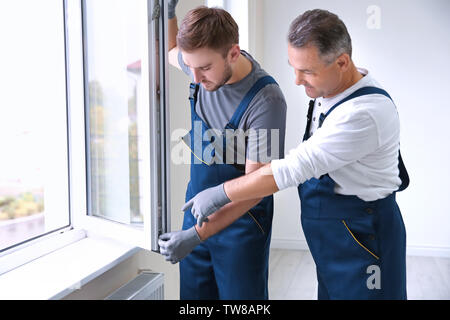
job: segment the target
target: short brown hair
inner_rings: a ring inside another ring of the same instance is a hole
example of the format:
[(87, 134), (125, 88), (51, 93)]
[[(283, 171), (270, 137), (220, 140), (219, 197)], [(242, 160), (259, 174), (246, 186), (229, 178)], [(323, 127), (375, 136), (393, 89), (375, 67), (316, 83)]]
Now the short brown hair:
[(205, 6), (201, 6), (194, 9), (190, 10), (184, 18), (180, 26), (177, 36), (177, 45), (181, 50), (189, 52), (204, 47), (219, 51), (225, 56), (233, 44), (239, 44), (239, 36), (238, 25), (228, 12), (219, 8), (209, 8)]

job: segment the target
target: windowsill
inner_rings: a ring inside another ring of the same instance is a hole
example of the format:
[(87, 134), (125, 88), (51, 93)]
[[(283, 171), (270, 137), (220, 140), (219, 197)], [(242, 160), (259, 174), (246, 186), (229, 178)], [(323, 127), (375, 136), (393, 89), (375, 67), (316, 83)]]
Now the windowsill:
[(36, 300), (61, 299), (79, 288), (98, 276), (135, 254), (140, 249), (111, 239), (92, 237), (86, 237), (1, 275), (0, 276), (0, 300), (7, 299), (31, 299)]

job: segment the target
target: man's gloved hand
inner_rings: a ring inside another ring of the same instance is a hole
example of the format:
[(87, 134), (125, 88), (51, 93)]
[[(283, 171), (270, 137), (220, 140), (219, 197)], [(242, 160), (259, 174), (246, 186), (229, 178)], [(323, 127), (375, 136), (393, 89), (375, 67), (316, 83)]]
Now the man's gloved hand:
[(175, 9), (179, 0), (169, 0), (168, 3), (168, 19), (171, 19), (175, 17)]
[(165, 256), (165, 260), (169, 261), (173, 264), (177, 263), (190, 253), (196, 246), (202, 242), (194, 226), (187, 230), (178, 231), (162, 234), (159, 238), (158, 242), (160, 249), (160, 253)]
[(224, 185), (223, 183), (218, 186), (206, 189), (199, 193), (193, 198), (183, 205), (182, 211), (186, 211), (187, 209), (191, 208), (191, 212), (196, 219), (199, 227), (201, 227), (204, 221), (208, 221), (207, 217), (218, 210), (225, 205), (231, 201), (226, 194), (224, 189)]

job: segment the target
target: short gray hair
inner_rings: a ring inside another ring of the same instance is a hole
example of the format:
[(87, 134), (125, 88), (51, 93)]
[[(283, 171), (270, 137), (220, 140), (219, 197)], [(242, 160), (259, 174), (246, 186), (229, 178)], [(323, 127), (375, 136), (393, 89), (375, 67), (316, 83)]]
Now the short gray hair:
[(300, 15), (291, 23), (288, 35), (288, 40), (291, 45), (296, 48), (300, 48), (312, 45), (317, 48), (322, 59), (327, 63), (331, 63), (342, 54), (347, 53), (351, 58), (352, 50), (351, 38), (344, 23), (340, 20), (338, 16), (326, 10), (317, 9), (307, 11)]

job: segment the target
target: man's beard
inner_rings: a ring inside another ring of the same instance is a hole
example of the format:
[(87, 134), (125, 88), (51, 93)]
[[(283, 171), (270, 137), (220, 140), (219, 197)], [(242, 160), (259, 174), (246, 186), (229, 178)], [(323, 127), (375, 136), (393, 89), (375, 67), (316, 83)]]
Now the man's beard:
[[(227, 83), (232, 76), (232, 70), (230, 65), (226, 62), (225, 68), (222, 80), (216, 85), (212, 88), (211, 89), (205, 88), (206, 90), (211, 91), (215, 91)], [(208, 82), (212, 84), (214, 83), (210, 82)]]

